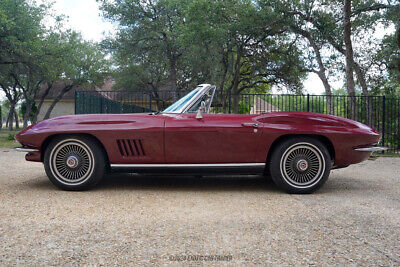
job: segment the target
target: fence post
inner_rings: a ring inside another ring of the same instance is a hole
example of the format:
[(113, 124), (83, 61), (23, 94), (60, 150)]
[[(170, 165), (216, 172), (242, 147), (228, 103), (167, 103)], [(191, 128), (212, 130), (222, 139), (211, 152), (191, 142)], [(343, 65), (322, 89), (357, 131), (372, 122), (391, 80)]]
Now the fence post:
[(100, 101), (100, 114), (104, 113), (103, 112), (103, 99), (101, 96)]
[(228, 112), (230, 115), (231, 111), (231, 92), (229, 89), (228, 98)]
[[(386, 118), (386, 99), (384, 95), (383, 98), (383, 105), (382, 109), (383, 107), (382, 118), (382, 146), (385, 146), (385, 134)], [(386, 151), (382, 151), (383, 154)]]
[(307, 94), (307, 112), (309, 112), (310, 104), (309, 106), (310, 102), (309, 104), (310, 97), (310, 94)]
[(74, 114), (77, 114), (77, 92), (75, 89), (74, 96)]
[(150, 100), (149, 104), (149, 108), (151, 112), (152, 110), (152, 94), (150, 91), (149, 96), (149, 102)]

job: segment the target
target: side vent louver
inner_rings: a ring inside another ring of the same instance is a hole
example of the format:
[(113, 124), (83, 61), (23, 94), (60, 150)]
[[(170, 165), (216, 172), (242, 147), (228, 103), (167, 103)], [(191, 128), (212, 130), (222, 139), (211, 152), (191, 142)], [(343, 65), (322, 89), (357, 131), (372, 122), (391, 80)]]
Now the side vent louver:
[(117, 144), (119, 151), (122, 156), (130, 157), (134, 157), (145, 156), (145, 152), (142, 143), (143, 142), (139, 139), (117, 139)]

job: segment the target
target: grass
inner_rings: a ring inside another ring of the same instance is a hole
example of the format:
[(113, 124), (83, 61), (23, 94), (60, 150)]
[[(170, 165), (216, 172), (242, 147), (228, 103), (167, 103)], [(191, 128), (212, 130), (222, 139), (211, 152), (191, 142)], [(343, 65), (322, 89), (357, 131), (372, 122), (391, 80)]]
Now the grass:
[(17, 131), (8, 131), (7, 129), (3, 129), (1, 130), (0, 131), (0, 148), (12, 148), (20, 145), (16, 140), (15, 142), (14, 135), (19, 132)]
[(400, 153), (396, 153), (391, 151), (383, 153), (373, 153), (372, 156), (377, 157), (400, 157)]

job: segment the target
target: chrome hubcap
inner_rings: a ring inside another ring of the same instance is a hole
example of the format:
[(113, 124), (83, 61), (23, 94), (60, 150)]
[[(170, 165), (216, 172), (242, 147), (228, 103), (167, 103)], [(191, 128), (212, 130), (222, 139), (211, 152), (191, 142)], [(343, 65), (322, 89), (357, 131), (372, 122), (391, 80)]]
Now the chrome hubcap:
[(75, 156), (69, 156), (67, 159), (66, 163), (68, 167), (72, 168), (76, 168), (78, 166), (79, 162), (78, 158)]
[(284, 179), (290, 184), (295, 187), (301, 188), (305, 188), (310, 187), (314, 185), (322, 178), (325, 171), (325, 161), (322, 153), (317, 147), (312, 144), (308, 143), (298, 143), (289, 147), (284, 153), (281, 159), (280, 165), (281, 173)]
[(300, 159), (299, 161), (298, 159), (296, 166), (298, 171), (306, 171), (308, 168), (308, 162), (304, 159)]

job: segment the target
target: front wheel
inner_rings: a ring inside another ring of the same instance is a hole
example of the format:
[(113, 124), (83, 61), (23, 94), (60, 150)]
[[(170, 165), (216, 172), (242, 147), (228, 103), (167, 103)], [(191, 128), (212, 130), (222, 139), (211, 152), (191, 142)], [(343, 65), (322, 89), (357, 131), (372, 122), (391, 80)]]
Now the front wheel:
[(332, 165), (332, 162), (328, 151), (325, 145), (321, 142), (319, 140), (307, 137), (295, 137), (282, 142), (273, 152), (270, 163), (270, 167), (271, 177), (276, 185), (280, 188), (290, 193), (311, 193), (318, 189), (325, 183), (329, 176)]
[(103, 177), (105, 170), (105, 157), (103, 152), (100, 148), (96, 141), (89, 137), (77, 136), (61, 136), (53, 139), (50, 143), (45, 152), (44, 159), (44, 164), (47, 175), (52, 183), (63, 190), (85, 190), (97, 184)]

